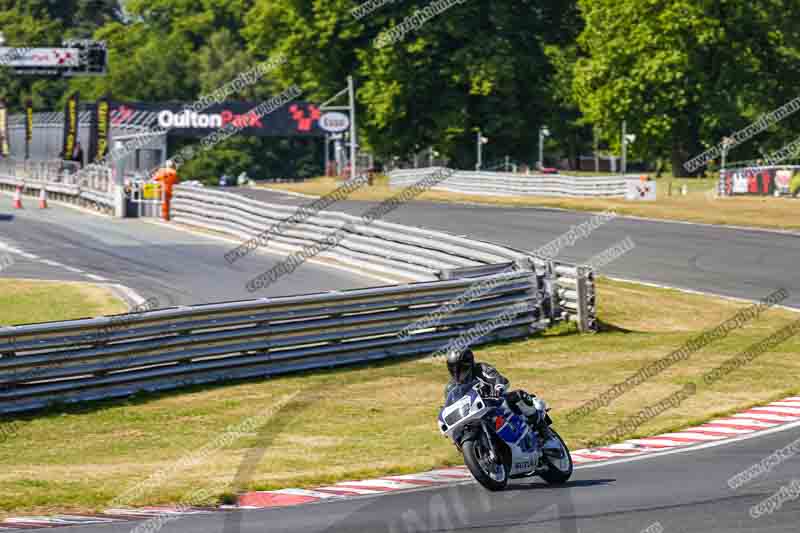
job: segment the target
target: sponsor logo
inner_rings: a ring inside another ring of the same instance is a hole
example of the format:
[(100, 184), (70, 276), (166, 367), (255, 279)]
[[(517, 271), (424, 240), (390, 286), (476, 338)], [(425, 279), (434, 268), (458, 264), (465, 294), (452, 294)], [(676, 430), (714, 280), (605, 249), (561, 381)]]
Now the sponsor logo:
[(328, 132), (341, 132), (346, 130), (350, 127), (350, 122), (349, 118), (346, 114), (338, 112), (327, 112), (320, 117), (319, 122), (320, 128)]
[(237, 114), (227, 110), (217, 113), (206, 114), (187, 110), (177, 113), (168, 110), (164, 110), (158, 113), (158, 125), (163, 129), (182, 128), (209, 129), (218, 129), (223, 127), (228, 124), (231, 124), (237, 128), (258, 127), (263, 127), (263, 124), (257, 114), (251, 112), (244, 114)]
[(308, 105), (308, 115), (301, 105), (294, 104), (289, 107), (289, 110), (294, 121), (297, 122), (297, 129), (300, 131), (310, 131), (314, 120), (319, 120), (321, 116), (321, 112), (317, 106), (313, 105)]

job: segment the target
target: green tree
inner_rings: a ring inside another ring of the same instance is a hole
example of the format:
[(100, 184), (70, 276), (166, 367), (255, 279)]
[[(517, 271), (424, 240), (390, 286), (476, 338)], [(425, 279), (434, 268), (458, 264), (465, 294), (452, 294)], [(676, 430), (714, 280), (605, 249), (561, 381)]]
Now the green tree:
[(578, 39), (583, 56), (576, 62), (574, 87), (576, 99), (587, 119), (617, 137), (621, 120), (627, 119), (629, 130), (637, 133), (636, 149), (651, 157), (669, 153), (673, 175), (689, 175), (683, 164), (709, 146), (718, 144), (721, 137), (745, 125), (760, 113), (776, 105), (780, 91), (774, 91), (775, 85), (796, 79), (797, 73), (790, 58), (796, 58), (796, 44), (798, 2), (794, 0), (775, 1), (771, 0), (735, 1), (725, 0), (578, 0), (586, 26)]
[(535, 155), (539, 124), (549, 117), (562, 121), (559, 107), (550, 97), (547, 86), (554, 70), (544, 52), (545, 44), (569, 41), (574, 35), (574, 3), (555, 0), (483, 3), (467, 2), (450, 8), (391, 46), (375, 48), (373, 39), (428, 3), (386, 5), (357, 21), (349, 12), (358, 2), (321, 0), (312, 4), (298, 0), (257, 0), (244, 34), (253, 50), (283, 50), (291, 59), (279, 76), (284, 83), (298, 83), (312, 99), (322, 100), (336, 93), (343, 85), (347, 75), (353, 74), (357, 81), (363, 144), (384, 156), (408, 153), (432, 144), (461, 166), (474, 166), (474, 130), (479, 127), (493, 140), (491, 146), (499, 146), (497, 156), (508, 155), (529, 161)]

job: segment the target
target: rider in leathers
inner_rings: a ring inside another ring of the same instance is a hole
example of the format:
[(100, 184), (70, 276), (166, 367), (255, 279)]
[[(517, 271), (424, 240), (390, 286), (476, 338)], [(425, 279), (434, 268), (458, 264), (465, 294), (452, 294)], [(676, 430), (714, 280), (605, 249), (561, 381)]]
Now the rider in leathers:
[(451, 379), (445, 390), (445, 399), (453, 387), (477, 379), (486, 383), (493, 387), (495, 395), (500, 396), (504, 395), (510, 407), (526, 417), (531, 427), (540, 431), (548, 429), (545, 423), (546, 411), (546, 403), (542, 400), (521, 390), (516, 390), (506, 393), (510, 381), (499, 373), (496, 368), (488, 364), (475, 362), (474, 355), (471, 350), (467, 349), (463, 351), (451, 350), (447, 352), (447, 364)]

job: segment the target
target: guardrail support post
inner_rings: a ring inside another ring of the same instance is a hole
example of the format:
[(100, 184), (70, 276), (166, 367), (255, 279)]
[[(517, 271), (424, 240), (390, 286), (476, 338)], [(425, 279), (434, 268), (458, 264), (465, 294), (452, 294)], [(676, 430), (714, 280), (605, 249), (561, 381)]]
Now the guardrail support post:
[(595, 315), (595, 300), (593, 276), (591, 270), (585, 267), (577, 267), (577, 303), (578, 327), (580, 332), (584, 333), (597, 332), (597, 323)]

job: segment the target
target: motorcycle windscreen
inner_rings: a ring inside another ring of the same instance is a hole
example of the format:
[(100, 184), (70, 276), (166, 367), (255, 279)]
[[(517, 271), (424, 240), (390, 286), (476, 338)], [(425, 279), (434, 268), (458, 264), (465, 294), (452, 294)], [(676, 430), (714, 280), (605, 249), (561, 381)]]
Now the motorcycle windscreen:
[(450, 405), (458, 401), (462, 397), (470, 391), (477, 381), (478, 380), (472, 380), (471, 382), (460, 384), (453, 387), (448, 393), (445, 404), (445, 407)]

